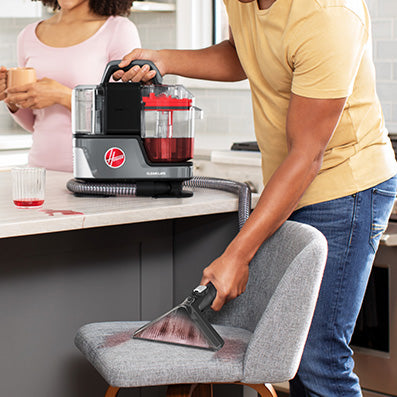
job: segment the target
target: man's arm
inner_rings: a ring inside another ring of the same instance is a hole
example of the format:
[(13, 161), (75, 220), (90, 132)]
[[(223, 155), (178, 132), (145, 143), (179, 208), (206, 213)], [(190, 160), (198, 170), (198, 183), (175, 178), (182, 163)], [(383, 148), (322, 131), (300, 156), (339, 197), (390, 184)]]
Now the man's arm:
[[(169, 74), (173, 74), (191, 78), (220, 81), (238, 81), (246, 79), (245, 73), (238, 58), (232, 34), (229, 28), (230, 34), (229, 39), (207, 48), (196, 50), (161, 50), (157, 51), (144, 49), (136, 49), (125, 56), (119, 67), (125, 67), (132, 61), (136, 59), (144, 59), (152, 61), (157, 67), (162, 75)], [(113, 76), (116, 80), (121, 79), (124, 81), (147, 81), (153, 78), (155, 74), (153, 71), (149, 72), (148, 68), (133, 67), (127, 72), (119, 71), (115, 72)]]
[(263, 242), (269, 237), (285, 222), (296, 207), (300, 199), (317, 174), (320, 169), (325, 149), (337, 125), (347, 98), (333, 99), (311, 99), (292, 94), (288, 111), (287, 122), (287, 133), (288, 155), (272, 176), (263, 191), (256, 207), (242, 229), (229, 245), (223, 254), (207, 267), (203, 273), (202, 284), (206, 284), (210, 281), (214, 284), (218, 292), (212, 306), (213, 310), (220, 310), (224, 303), (236, 297), (244, 291), (248, 276), (248, 267), (249, 263)]

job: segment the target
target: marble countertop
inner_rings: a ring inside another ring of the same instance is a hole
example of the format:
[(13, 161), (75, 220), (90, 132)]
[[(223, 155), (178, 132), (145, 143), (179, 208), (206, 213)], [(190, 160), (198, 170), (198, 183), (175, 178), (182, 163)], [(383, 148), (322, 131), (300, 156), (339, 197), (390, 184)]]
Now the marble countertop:
[[(168, 198), (124, 197), (76, 197), (66, 189), (66, 182), (73, 177), (72, 174), (52, 171), (47, 172), (45, 204), (39, 209), (17, 209), (12, 202), (11, 175), (9, 171), (0, 171), (0, 238), (47, 233), (87, 228), (170, 219), (211, 214), (233, 212), (238, 209), (238, 199), (234, 194), (217, 190), (193, 189), (194, 195), (190, 198)], [(255, 205), (258, 197), (253, 194), (253, 205)]]

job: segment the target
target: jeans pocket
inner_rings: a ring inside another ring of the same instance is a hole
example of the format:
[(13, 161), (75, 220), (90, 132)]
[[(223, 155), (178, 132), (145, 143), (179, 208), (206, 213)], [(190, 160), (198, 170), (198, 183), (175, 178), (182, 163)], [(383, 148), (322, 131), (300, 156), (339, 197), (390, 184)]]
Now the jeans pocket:
[(375, 253), (377, 249), (379, 244), (380, 239), (388, 224), (389, 217), (396, 197), (396, 192), (391, 190), (387, 190), (376, 188), (372, 189), (372, 203), (371, 226), (370, 240), (369, 242)]

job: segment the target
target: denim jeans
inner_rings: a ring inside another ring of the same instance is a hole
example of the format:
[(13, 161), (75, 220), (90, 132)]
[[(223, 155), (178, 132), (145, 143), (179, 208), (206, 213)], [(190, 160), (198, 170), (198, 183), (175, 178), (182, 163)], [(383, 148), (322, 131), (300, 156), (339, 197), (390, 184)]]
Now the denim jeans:
[(397, 176), (378, 185), (352, 195), (302, 208), (292, 213), (289, 219), (314, 226), (324, 234), (328, 242), (328, 258), (311, 327), (297, 374), (290, 384), (291, 397), (315, 396), (330, 397), (358, 397), (362, 395), (358, 377), (353, 371), (354, 363), (351, 349), (349, 345), (365, 292), (375, 254), (382, 234), (387, 224), (396, 194)]

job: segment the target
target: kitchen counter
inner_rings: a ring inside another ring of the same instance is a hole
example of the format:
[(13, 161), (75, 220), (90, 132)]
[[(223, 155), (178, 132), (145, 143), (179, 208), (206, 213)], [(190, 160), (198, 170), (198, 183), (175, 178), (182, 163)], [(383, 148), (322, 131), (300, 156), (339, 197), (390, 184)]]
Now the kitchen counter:
[[(13, 205), (11, 195), (11, 175), (9, 171), (2, 171), (0, 175), (0, 237), (20, 236), (105, 226), (164, 220), (212, 214), (234, 212), (238, 207), (238, 199), (234, 194), (216, 190), (194, 189), (194, 195), (190, 198), (164, 198), (130, 197), (76, 197), (66, 189), (66, 182), (73, 177), (70, 173), (47, 171), (46, 190), (46, 196), (44, 206), (39, 209), (18, 209)], [(254, 196), (253, 201), (254, 205), (258, 197)]]

